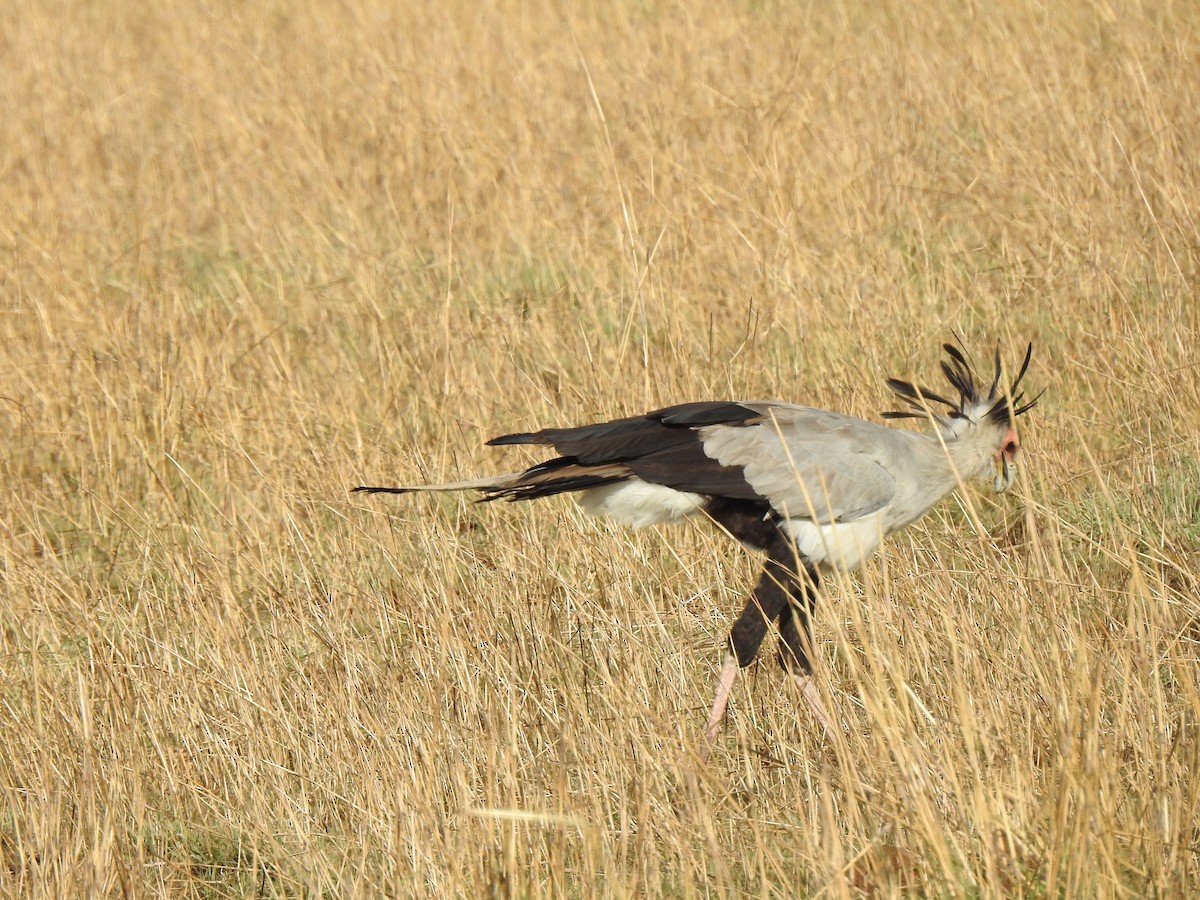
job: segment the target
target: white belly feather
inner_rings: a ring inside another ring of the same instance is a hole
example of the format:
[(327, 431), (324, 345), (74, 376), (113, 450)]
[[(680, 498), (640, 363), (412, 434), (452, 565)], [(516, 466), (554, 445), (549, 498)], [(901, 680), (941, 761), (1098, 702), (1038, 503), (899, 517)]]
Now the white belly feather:
[(621, 523), (635, 528), (678, 521), (701, 510), (707, 501), (707, 497), (631, 478), (627, 481), (586, 490), (579, 494), (579, 501), (586, 512), (594, 516), (607, 516)]
[(884, 536), (881, 514), (874, 514), (848, 522), (819, 525), (805, 519), (786, 519), (783, 527), (794, 540), (800, 553), (817, 566), (848, 571), (858, 568), (881, 544)]
[[(590, 515), (607, 517), (634, 528), (680, 521), (701, 511), (709, 498), (632, 478), (626, 481), (582, 491), (577, 496), (582, 507)], [(846, 570), (856, 569), (878, 548), (883, 539), (882, 516), (877, 513), (849, 522), (818, 525), (807, 519), (784, 519), (783, 528), (795, 541), (799, 552), (815, 565)]]

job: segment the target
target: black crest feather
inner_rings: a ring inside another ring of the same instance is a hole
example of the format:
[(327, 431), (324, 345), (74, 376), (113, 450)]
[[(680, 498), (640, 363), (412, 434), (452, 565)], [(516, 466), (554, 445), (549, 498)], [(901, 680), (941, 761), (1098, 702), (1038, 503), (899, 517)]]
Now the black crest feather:
[[(882, 413), (885, 419), (929, 418), (941, 425), (950, 426), (951, 420), (962, 419), (979, 422), (984, 420), (1001, 427), (1010, 426), (1015, 418), (1027, 412), (1035, 406), (1041, 394), (1026, 402), (1020, 386), (1029, 366), (1032, 354), (1032, 343), (1028, 344), (1021, 367), (1008, 389), (1001, 387), (1002, 367), (999, 346), (994, 353), (994, 375), (985, 393), (970, 361), (958, 347), (946, 342), (943, 347), (948, 359), (941, 361), (941, 369), (946, 379), (959, 395), (956, 401), (950, 400), (927, 388), (894, 378), (887, 380), (888, 388), (906, 404), (906, 408)], [(932, 404), (940, 404), (945, 410), (937, 410)]]

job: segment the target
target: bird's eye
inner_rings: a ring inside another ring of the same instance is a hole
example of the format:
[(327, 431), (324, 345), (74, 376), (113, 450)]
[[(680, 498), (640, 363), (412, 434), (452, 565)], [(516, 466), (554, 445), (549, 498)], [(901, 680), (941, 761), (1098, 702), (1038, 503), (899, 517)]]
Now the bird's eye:
[(1016, 441), (1010, 440), (1004, 445), (1003, 449), (1005, 453), (1010, 455), (1014, 454), (1018, 451), (1019, 447)]

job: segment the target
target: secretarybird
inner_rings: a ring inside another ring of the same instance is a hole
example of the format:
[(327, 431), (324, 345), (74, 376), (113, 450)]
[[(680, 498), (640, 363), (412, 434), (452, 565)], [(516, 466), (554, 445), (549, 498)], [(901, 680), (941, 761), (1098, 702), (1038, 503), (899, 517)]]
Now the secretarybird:
[(941, 369), (958, 396), (955, 401), (903, 380), (889, 379), (886, 384), (906, 405), (903, 411), (883, 413), (886, 419), (928, 418), (934, 426), (934, 434), (900, 430), (839, 413), (780, 402), (693, 402), (597, 424), (506, 435), (488, 441), (489, 445), (547, 444), (560, 455), (523, 471), (483, 479), (407, 487), (358, 487), (367, 494), (475, 490), (488, 499), (524, 500), (575, 492), (586, 511), (638, 527), (705, 515), (747, 546), (767, 553), (763, 572), (728, 638), (729, 647), (705, 730), (704, 758), (717, 737), (737, 671), (751, 664), (772, 621), (780, 630), (779, 660), (785, 671), (800, 682), (802, 693), (828, 736), (831, 727), (811, 678), (810, 623), (822, 572), (856, 569), (889, 535), (919, 519), (952, 490), (969, 479), (990, 480), (997, 494), (1011, 487), (1020, 446), (1014, 420), (1034, 406), (1038, 398), (1025, 402), (1020, 387), (1033, 351), (1030, 343), (1015, 379), (1004, 389), (998, 348), (990, 386), (981, 382), (961, 351), (947, 343)]

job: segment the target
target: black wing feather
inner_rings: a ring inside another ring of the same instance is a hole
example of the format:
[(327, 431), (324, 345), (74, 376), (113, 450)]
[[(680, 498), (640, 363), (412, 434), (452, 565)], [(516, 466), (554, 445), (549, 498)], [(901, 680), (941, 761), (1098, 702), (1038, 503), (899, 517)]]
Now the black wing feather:
[(559, 428), (500, 436), (489, 441), (488, 445), (551, 445), (561, 456), (540, 465), (607, 466), (620, 465), (642, 480), (678, 490), (737, 499), (761, 499), (745, 480), (742, 467), (725, 467), (706, 455), (697, 429), (712, 425), (747, 426), (763, 420), (762, 413), (734, 402), (713, 401), (689, 403), (660, 409), (643, 415), (572, 428)]

